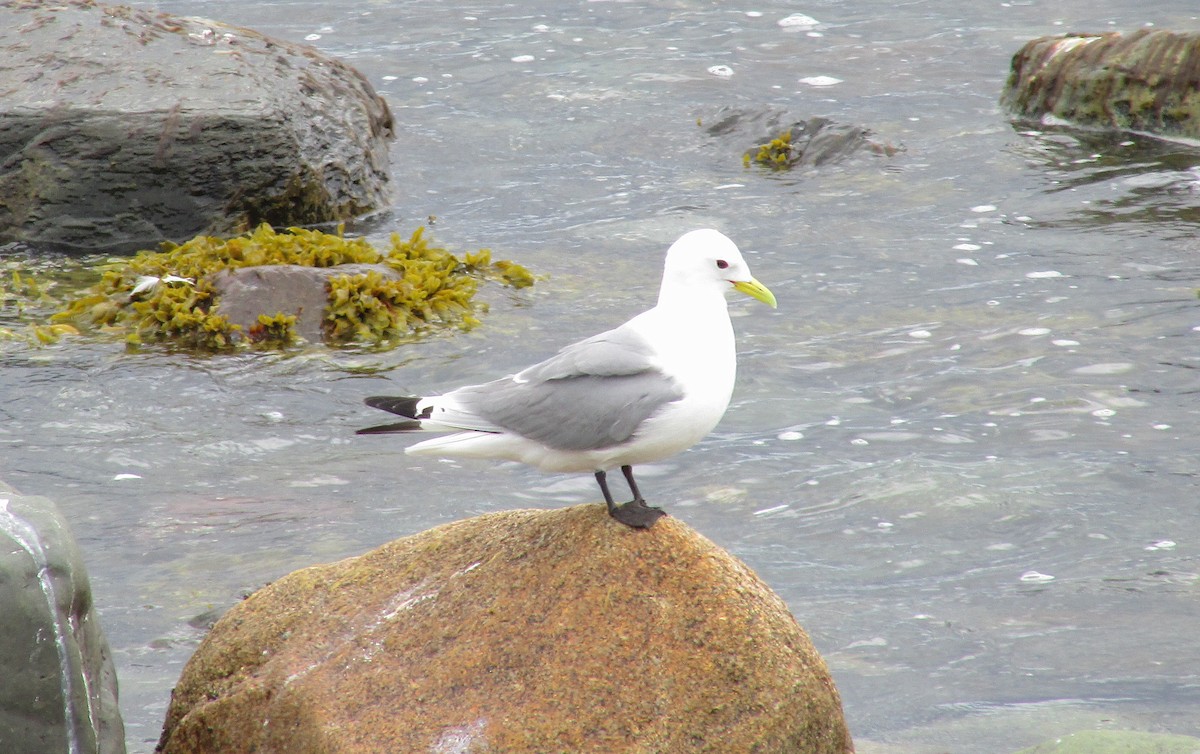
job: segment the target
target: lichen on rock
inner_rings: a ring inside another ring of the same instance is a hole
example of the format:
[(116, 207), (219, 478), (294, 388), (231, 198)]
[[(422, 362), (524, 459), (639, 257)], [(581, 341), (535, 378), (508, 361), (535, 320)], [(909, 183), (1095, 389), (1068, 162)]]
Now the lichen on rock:
[(263, 752), (514, 752), (746, 754), (850, 754), (854, 749), (836, 688), (826, 665), (786, 604), (743, 563), (676, 519), (667, 517), (647, 532), (616, 525), (599, 504), (556, 510), (504, 511), (455, 522), (388, 543), (361, 556), (292, 572), (232, 607), (193, 654), (174, 689), (158, 751), (167, 754)]

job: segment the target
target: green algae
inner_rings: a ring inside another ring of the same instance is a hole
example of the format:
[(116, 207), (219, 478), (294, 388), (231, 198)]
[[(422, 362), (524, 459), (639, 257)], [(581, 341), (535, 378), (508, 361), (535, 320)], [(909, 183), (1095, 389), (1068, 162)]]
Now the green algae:
[[(533, 276), (522, 266), (508, 261), (493, 262), (487, 249), (459, 257), (429, 243), (420, 227), (407, 239), (393, 233), (388, 249), (380, 251), (363, 238), (345, 238), (340, 227), (336, 233), (293, 228), (278, 233), (265, 223), (250, 233), (231, 238), (200, 236), (180, 245), (164, 244), (160, 251), (147, 251), (100, 266), (100, 280), (61, 299), (48, 324), (34, 327), (36, 339), (45, 343), (79, 331), (123, 337), (130, 346), (155, 343), (212, 351), (249, 347), (280, 348), (295, 342), (295, 316), (281, 312), (259, 316), (258, 322), (246, 329), (222, 316), (212, 275), (222, 270), (265, 265), (296, 265), (324, 268), (345, 264), (382, 264), (398, 272), (398, 279), (375, 272), (331, 276), (323, 329), (324, 339), (333, 344), (382, 344), (438, 327), (470, 328), (478, 324), (477, 314), (481, 307), (474, 299), (482, 279), (518, 288), (532, 284)], [(13, 281), (4, 287), (2, 300), (26, 300), (36, 294), (45, 298), (35, 281), (14, 273)]]
[(19, 270), (13, 270), (7, 281), (0, 281), (0, 307), (11, 305), (19, 312), (24, 312), (27, 302), (45, 301), (47, 294), (45, 289), (34, 276), (21, 274)]
[(21, 330), (6, 325), (11, 323), (36, 320), (44, 311), (53, 306), (56, 300), (53, 294), (54, 284), (41, 281), (36, 276), (13, 269), (9, 275), (0, 276), (0, 340), (24, 340), (36, 344), (48, 344), (56, 342), (61, 336), (78, 334), (78, 330), (71, 325), (63, 323), (51, 325), (37, 324)]

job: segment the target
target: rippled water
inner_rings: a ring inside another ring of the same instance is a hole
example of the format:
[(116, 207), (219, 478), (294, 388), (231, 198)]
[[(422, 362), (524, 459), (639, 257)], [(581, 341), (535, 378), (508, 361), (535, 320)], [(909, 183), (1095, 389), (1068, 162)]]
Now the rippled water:
[[(734, 303), (742, 358), (736, 401), (718, 431), (694, 450), (644, 471), (644, 492), (749, 563), (785, 598), (831, 665), (860, 752), (1006, 752), (1081, 728), (1136, 728), (1199, 735), (1200, 662), (1192, 635), (1200, 617), (1198, 450), (1200, 152), (1196, 148), (1125, 135), (1090, 135), (1010, 124), (996, 105), (1011, 53), (1032, 36), (1067, 31), (1200, 28), (1191, 3), (840, 3), (725, 5), (680, 1), (653, 6), (620, 2), (495, 4), (158, 2), (160, 10), (217, 18), (316, 46), (356, 64), (389, 100), (397, 117), (395, 210), (367, 230), (408, 232), (434, 214), (433, 239), (457, 251), (487, 246), (548, 276), (530, 292), (486, 291), (492, 307), (482, 327), (383, 354), (310, 350), (300, 354), (194, 357), (67, 341), (42, 350), (0, 345), (0, 477), (28, 493), (54, 497), (73, 522), (90, 564), (97, 603), (118, 661), (131, 753), (152, 751), (170, 687), (211, 615), (288, 570), (356, 554), (395, 537), (481, 512), (595, 500), (591, 477), (547, 476), (518, 466), (420, 461), (402, 456), (400, 439), (353, 436), (353, 428), (378, 420), (360, 399), (380, 391), (425, 391), (509, 372), (650, 305), (664, 248), (683, 229), (714, 224), (736, 240), (781, 307)], [(740, 164), (761, 120), (775, 114), (863, 125), (903, 151), (792, 174), (767, 174)], [(739, 111), (743, 128), (713, 136), (705, 126)], [(813, 30), (778, 24), (798, 11), (822, 22)]]

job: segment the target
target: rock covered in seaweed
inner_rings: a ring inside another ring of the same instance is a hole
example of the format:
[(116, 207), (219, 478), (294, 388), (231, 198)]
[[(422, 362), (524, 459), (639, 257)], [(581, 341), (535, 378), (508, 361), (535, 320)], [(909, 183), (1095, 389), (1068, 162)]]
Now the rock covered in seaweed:
[(363, 275), (373, 272), (383, 280), (394, 281), (403, 279), (402, 273), (384, 264), (344, 264), (331, 267), (313, 267), (290, 264), (264, 265), (222, 270), (210, 276), (219, 313), (253, 340), (257, 331), (263, 324), (259, 317), (271, 317), (282, 314), (293, 318), (290, 326), (293, 334), (308, 341), (317, 342), (324, 337), (326, 330), (325, 322), (330, 295), (330, 285), (333, 278)]
[(1170, 136), (1200, 138), (1200, 33), (1178, 33), (1169, 31), (1143, 29), (1127, 35), (1114, 32), (1095, 34), (1072, 34), (1042, 37), (1029, 41), (1012, 58), (1011, 69), (1000, 101), (1019, 118), (1042, 120), (1054, 117), (1077, 125), (1147, 132)]
[(456, 522), (392, 542), (360, 557), (293, 572), (233, 607), (216, 625), (187, 665), (174, 692), (159, 749), (164, 754), (192, 752), (377, 752), (383, 751), (594, 752), (844, 754), (853, 750), (834, 684), (824, 663), (781, 599), (740, 562), (677, 520), (668, 517), (650, 531), (634, 531), (612, 521), (600, 505), (549, 511), (509, 511)]
[(51, 319), (86, 331), (99, 329), (125, 337), (130, 343), (161, 342), (184, 347), (219, 350), (252, 343), (271, 346), (285, 345), (296, 336), (333, 343), (379, 343), (399, 340), (434, 326), (471, 327), (477, 323), (474, 298), (480, 277), (493, 278), (518, 288), (533, 283), (527, 270), (509, 261), (493, 261), (487, 249), (459, 257), (428, 243), (421, 227), (407, 240), (393, 234), (387, 253), (377, 250), (365, 239), (294, 228), (280, 234), (265, 224), (252, 233), (228, 239), (200, 236), (178, 246), (169, 243), (159, 252), (144, 251), (127, 260), (108, 263), (99, 282), (75, 296)]
[(709, 116), (701, 117), (698, 122), (708, 136), (723, 141), (734, 139), (740, 144), (752, 143), (748, 149), (743, 147), (742, 160), (745, 166), (756, 165), (778, 171), (796, 168), (812, 168), (845, 162), (860, 152), (891, 158), (903, 148), (877, 139), (867, 127), (841, 123), (822, 117), (799, 119), (785, 111), (771, 108), (747, 109), (726, 107)]

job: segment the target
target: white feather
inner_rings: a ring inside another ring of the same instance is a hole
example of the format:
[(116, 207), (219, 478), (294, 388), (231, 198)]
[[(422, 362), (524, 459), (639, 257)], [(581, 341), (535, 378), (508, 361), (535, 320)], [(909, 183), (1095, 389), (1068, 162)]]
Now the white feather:
[[(756, 285), (767, 298), (771, 295), (754, 280), (736, 244), (715, 230), (697, 230), (683, 236), (669, 249), (657, 305), (608, 334), (603, 347), (612, 348), (611, 339), (647, 344), (649, 353), (642, 357), (641, 368), (655, 370), (675, 383), (683, 395), (666, 403), (640, 422), (629, 439), (606, 447), (575, 449), (557, 448), (493, 423), (455, 397), (461, 390), (422, 399), (417, 405), (418, 416), (429, 408), (429, 417), (422, 420), (422, 428), (453, 431), (451, 435), (425, 440), (407, 448), (409, 454), (515, 460), (546, 471), (589, 472), (661, 460), (694, 445), (717, 425), (729, 403), (736, 375), (735, 341), (724, 294), (736, 283)], [(597, 390), (604, 390), (605, 379), (619, 380), (622, 374), (605, 377), (603, 357), (612, 357), (588, 340), (564, 349), (559, 355), (587, 365), (589, 375), (596, 378)], [(540, 388), (532, 376), (554, 361), (550, 360), (521, 372), (517, 382), (530, 383), (529, 390)], [(633, 368), (613, 360), (614, 372), (630, 372)], [(567, 425), (572, 419), (568, 412), (553, 419)], [(628, 350), (613, 352), (637, 365)]]

